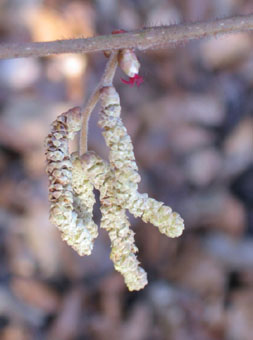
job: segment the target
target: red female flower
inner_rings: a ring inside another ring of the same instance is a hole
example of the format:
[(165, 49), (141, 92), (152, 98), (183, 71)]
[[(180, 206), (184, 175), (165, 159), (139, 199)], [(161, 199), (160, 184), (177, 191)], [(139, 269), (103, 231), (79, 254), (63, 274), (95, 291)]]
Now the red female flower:
[[(123, 49), (119, 51), (118, 59), (119, 65), (120, 67), (126, 75), (128, 75), (129, 79), (127, 80), (121, 78), (121, 81), (126, 84), (131, 86), (132, 87), (136, 84), (138, 87), (144, 81), (142, 77), (138, 75), (140, 65), (139, 61), (138, 61), (133, 49)], [(126, 31), (121, 29), (116, 30), (112, 31), (112, 34), (119, 34), (126, 33)]]
[(121, 78), (121, 81), (126, 84), (131, 86), (132, 87), (136, 84), (138, 86), (140, 86), (141, 82), (142, 84), (144, 80), (143, 81), (143, 77), (142, 77), (137, 74), (136, 73), (133, 77), (129, 77), (129, 80), (124, 80), (126, 79)]

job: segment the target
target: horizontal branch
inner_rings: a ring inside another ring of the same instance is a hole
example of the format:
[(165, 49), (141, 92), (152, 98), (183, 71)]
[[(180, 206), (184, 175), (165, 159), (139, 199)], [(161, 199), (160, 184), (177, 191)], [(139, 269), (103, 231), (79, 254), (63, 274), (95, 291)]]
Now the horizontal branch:
[(210, 22), (203, 22), (187, 24), (182, 24), (167, 26), (145, 28), (141, 30), (120, 34), (99, 36), (85, 39), (78, 39), (62, 40), (47, 42), (21, 43), (13, 44), (0, 44), (0, 59), (28, 57), (40, 57), (63, 53), (88, 53), (109, 50), (116, 50), (124, 48), (133, 48), (141, 50), (150, 49), (157, 47), (162, 48), (166, 47), (171, 43), (176, 43), (215, 35), (219, 34), (230, 33), (253, 30), (253, 14), (245, 16), (238, 16), (224, 19), (220, 19)]

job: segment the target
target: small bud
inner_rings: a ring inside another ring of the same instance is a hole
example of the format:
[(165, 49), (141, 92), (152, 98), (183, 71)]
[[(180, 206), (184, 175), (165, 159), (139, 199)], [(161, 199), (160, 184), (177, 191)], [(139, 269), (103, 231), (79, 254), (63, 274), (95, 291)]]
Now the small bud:
[(123, 49), (119, 51), (118, 59), (119, 65), (123, 72), (131, 78), (135, 76), (135, 75), (139, 73), (140, 65), (140, 64), (133, 50), (131, 49)]

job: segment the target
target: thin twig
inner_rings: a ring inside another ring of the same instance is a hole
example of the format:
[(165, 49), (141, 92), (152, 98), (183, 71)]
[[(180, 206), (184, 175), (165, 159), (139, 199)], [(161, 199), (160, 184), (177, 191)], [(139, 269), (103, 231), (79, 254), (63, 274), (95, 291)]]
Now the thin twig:
[(122, 34), (98, 36), (93, 38), (81, 39), (60, 40), (49, 42), (26, 43), (14, 44), (4, 44), (0, 45), (0, 59), (27, 57), (39, 57), (62, 53), (88, 53), (107, 50), (117, 50), (125, 48), (133, 48), (141, 50), (149, 49), (157, 47), (163, 48), (168, 46), (169, 44), (221, 34), (253, 30), (253, 14), (245, 16), (239, 16), (207, 22), (175, 25), (147, 28)]
[(86, 104), (83, 106), (82, 111), (82, 126), (80, 134), (79, 153), (80, 156), (87, 152), (87, 146), (88, 124), (90, 115), (94, 108), (99, 98), (100, 90), (103, 86), (109, 85), (113, 84), (112, 83), (117, 66), (118, 62), (117, 59), (118, 51), (114, 52), (112, 52), (108, 61), (103, 75), (99, 83)]

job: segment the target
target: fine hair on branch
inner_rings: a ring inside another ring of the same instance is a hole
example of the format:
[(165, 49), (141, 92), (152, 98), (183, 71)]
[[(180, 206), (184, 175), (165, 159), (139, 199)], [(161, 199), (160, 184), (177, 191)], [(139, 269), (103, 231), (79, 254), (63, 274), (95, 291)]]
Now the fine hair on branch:
[(118, 50), (126, 48), (132, 48), (142, 50), (157, 48), (167, 48), (170, 44), (174, 44), (200, 38), (213, 36), (220, 34), (232, 33), (253, 30), (253, 14), (249, 15), (230, 17), (207, 22), (201, 22), (186, 24), (179, 24), (168, 26), (161, 26), (146, 28), (130, 32), (126, 32), (118, 34), (103, 35), (85, 39), (78, 39), (60, 40), (48, 42), (17, 43), (9, 44), (0, 44), (0, 59), (31, 57), (40, 57), (63, 53), (89, 53), (110, 50)]

